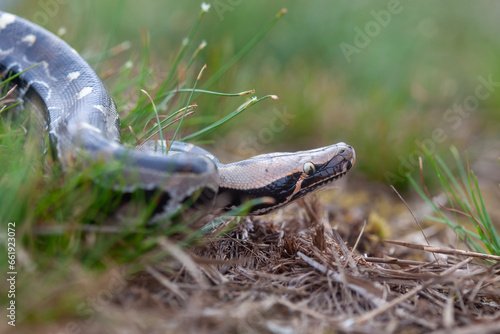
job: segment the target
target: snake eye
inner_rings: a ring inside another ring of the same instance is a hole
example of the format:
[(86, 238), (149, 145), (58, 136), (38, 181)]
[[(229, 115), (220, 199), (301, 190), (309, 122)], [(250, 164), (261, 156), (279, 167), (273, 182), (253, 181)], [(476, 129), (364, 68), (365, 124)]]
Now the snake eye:
[(303, 167), (303, 172), (309, 176), (311, 176), (316, 172), (316, 168), (314, 164), (310, 162), (306, 162)]

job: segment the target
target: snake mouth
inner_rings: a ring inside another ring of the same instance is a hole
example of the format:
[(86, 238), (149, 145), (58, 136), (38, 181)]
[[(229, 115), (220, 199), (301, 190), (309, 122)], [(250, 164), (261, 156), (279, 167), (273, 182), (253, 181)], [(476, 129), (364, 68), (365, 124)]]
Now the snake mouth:
[[(304, 196), (324, 186), (337, 180), (346, 175), (348, 171), (352, 168), (353, 164), (353, 160), (345, 160), (332, 166), (335, 171), (328, 177), (315, 177), (310, 180), (304, 180), (300, 191), (299, 191), (293, 195), (292, 200), (294, 200)], [(315, 180), (313, 179), (320, 178), (320, 180)]]
[[(281, 195), (272, 197), (277, 201), (270, 205), (268, 204), (256, 205), (249, 214), (256, 215), (264, 214), (293, 202), (293, 201), (313, 192), (318, 189), (341, 178), (351, 169), (355, 162), (355, 158), (352, 152), (348, 152), (348, 156), (338, 155), (325, 164), (321, 165), (315, 175), (304, 179), (300, 181), (300, 173), (296, 173), (287, 180), (286, 178), (282, 180), (283, 190), (285, 190), (279, 194)], [(300, 183), (300, 190), (295, 189)], [(254, 196), (258, 198), (262, 196)]]

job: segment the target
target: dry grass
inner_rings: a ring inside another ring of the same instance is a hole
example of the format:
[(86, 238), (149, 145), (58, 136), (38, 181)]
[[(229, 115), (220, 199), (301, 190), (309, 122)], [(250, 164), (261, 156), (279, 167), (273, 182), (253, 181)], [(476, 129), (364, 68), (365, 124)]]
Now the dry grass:
[[(393, 257), (367, 257), (348, 247), (337, 230), (328, 226), (312, 212), (320, 212), (315, 202), (296, 208), (292, 217), (248, 218), (227, 235), (208, 238), (206, 245), (183, 252), (167, 239), (159, 245), (171, 252), (171, 258), (146, 270), (129, 281), (128, 287), (117, 296), (113, 306), (100, 314), (101, 321), (90, 323), (90, 332), (124, 331), (157, 333), (170, 332), (203, 333), (221, 332), (248, 333), (304, 333), (345, 332), (368, 333), (378, 332), (437, 333), (453, 331), (457, 333), (500, 333), (500, 264), (478, 262), (476, 257), (466, 256), (448, 249), (433, 248), (434, 252), (448, 254), (429, 261), (406, 260)], [(376, 252), (389, 252), (380, 243)], [(365, 243), (368, 236), (362, 235), (358, 243)]]
[[(461, 252), (440, 246), (429, 249), (427, 245), (404, 244), (395, 250), (392, 243), (381, 243), (369, 227), (360, 227), (359, 238), (352, 238), (357, 225), (353, 207), (327, 206), (310, 199), (273, 216), (262, 218), (247, 218), (225, 236), (208, 236), (204, 245), (182, 251), (172, 240), (164, 239), (157, 246), (168, 251), (171, 256), (128, 279), (125, 288), (121, 289), (105, 304), (94, 303), (95, 315), (81, 314), (81, 319), (60, 319), (59, 323), (46, 326), (46, 333), (58, 333), (72, 323), (82, 333), (324, 333), (344, 332), (365, 333), (500, 333), (500, 264), (493, 260), (480, 259), (477, 254)], [(350, 218), (333, 230), (326, 222)], [(442, 233), (430, 238), (431, 245), (444, 238)], [(395, 235), (396, 239), (409, 240), (405, 236)], [(326, 212), (320, 218), (317, 212)], [(357, 249), (364, 249), (362, 255)]]

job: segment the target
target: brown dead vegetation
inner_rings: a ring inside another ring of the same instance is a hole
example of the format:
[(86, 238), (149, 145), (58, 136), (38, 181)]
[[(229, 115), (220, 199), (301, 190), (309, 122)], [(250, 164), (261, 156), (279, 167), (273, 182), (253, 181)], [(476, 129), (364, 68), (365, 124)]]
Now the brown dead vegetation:
[[(135, 326), (149, 332), (223, 333), (329, 333), (336, 332), (381, 333), (401, 332), (410, 333), (443, 333), (452, 331), (456, 333), (500, 333), (500, 264), (475, 253), (464, 253), (450, 248), (434, 247), (432, 260), (411, 260), (388, 256), (377, 257), (365, 256), (346, 244), (337, 229), (333, 229), (313, 214), (318, 209), (302, 203), (303, 216), (295, 215), (282, 220), (270, 219), (246, 218), (227, 235), (208, 238), (204, 246), (181, 252), (170, 240), (160, 245), (172, 253), (171, 259), (158, 265), (149, 266), (147, 270), (133, 279), (127, 289), (118, 299), (118, 310), (122, 307), (133, 310)], [(356, 244), (366, 243), (369, 237), (361, 234)], [(377, 253), (384, 253), (383, 245), (379, 243)]]

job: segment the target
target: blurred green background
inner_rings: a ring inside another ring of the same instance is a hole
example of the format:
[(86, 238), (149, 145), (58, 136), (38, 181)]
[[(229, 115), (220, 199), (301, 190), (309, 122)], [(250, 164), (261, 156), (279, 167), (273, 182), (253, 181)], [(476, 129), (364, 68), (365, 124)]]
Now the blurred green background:
[[(224, 92), (234, 92), (255, 89), (258, 96), (276, 94), (281, 99), (264, 101), (204, 138), (212, 142), (210, 149), (224, 160), (248, 157), (253, 154), (282, 150), (306, 149), (344, 141), (356, 147), (358, 161), (355, 170), (359, 178), (392, 183), (404, 188), (403, 174), (408, 171), (417, 172), (416, 160), (423, 142), (433, 152), (447, 152), (452, 143), (470, 155), (486, 153), (495, 159), (499, 156), (498, 132), (500, 123), (500, 64), (497, 56), (500, 52), (499, 22), (500, 3), (494, 0), (477, 2), (461, 0), (436, 1), (318, 1), (216, 0), (203, 20), (189, 54), (204, 40), (208, 43), (189, 73), (194, 79), (204, 63), (208, 65), (199, 86), (205, 82), (268, 23), (284, 7), (288, 12), (256, 47), (209, 89)], [(146, 88), (153, 90), (156, 82), (168, 72), (183, 40), (188, 34), (200, 11), (200, 1), (128, 1), (15, 0), (3, 2), (3, 9), (32, 20), (55, 32), (64, 27), (66, 40), (91, 62), (101, 76), (107, 72), (106, 64), (92, 62), (93, 56), (124, 41), (131, 41), (131, 49), (112, 60), (117, 68), (130, 59), (139, 67), (142, 52), (141, 33), (149, 30), (151, 41), (151, 63), (154, 73)], [(246, 99), (196, 96), (198, 123), (213, 121), (237, 108)], [(133, 88), (115, 96), (120, 110), (126, 112), (129, 100), (137, 99), (140, 87)], [(104, 82), (112, 89), (114, 83), (112, 77)], [(499, 173), (496, 167), (491, 173)]]

